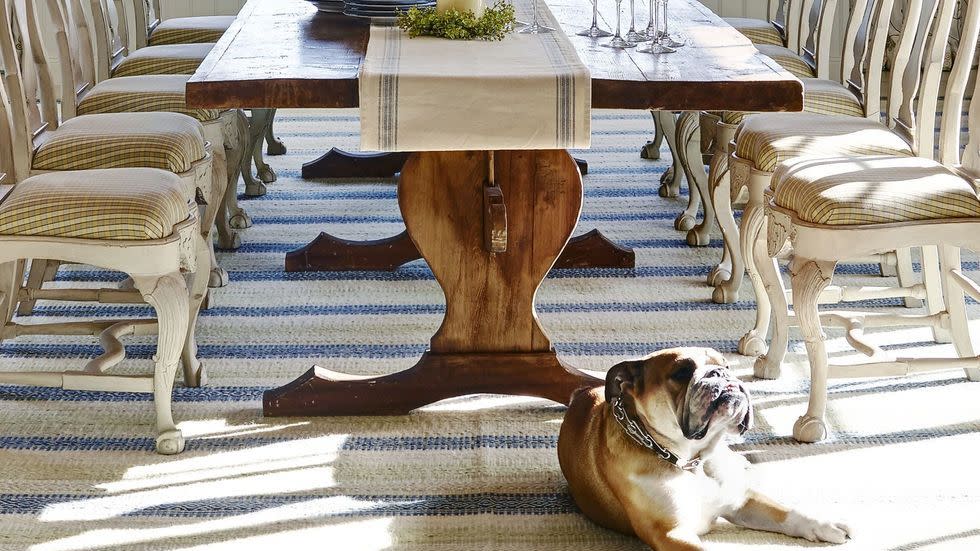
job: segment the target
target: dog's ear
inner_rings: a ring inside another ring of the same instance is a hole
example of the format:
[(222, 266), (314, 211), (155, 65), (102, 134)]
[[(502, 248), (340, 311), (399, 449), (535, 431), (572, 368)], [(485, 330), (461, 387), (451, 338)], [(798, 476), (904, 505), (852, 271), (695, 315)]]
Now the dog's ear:
[(617, 364), (610, 369), (606, 375), (605, 396), (606, 401), (611, 403), (613, 399), (622, 395), (624, 388), (634, 388), (639, 384), (642, 377), (643, 369), (643, 361), (629, 360)]
[[(753, 408), (750, 402), (747, 408), (747, 411), (743, 419), (739, 424), (739, 434), (742, 435), (747, 431), (753, 427), (754, 421), (753, 412)], [(747, 391), (745, 395), (748, 395)]]

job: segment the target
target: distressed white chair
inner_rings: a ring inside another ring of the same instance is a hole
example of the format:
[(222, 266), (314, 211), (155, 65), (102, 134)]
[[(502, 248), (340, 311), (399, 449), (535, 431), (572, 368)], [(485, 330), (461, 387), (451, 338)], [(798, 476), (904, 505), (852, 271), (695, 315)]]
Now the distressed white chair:
[[(788, 336), (789, 317), (777, 265), (760, 255), (764, 248), (757, 242), (765, 237), (765, 196), (772, 184), (772, 172), (779, 162), (802, 156), (830, 156), (880, 154), (912, 156), (918, 153), (929, 158), (933, 150), (934, 119), (948, 31), (955, 9), (955, 1), (910, 0), (908, 5), (919, 17), (908, 18), (902, 30), (889, 88), (888, 118), (890, 126), (882, 123), (869, 104), (867, 117), (818, 114), (760, 114), (747, 118), (737, 131), (730, 161), (732, 186), (748, 186), (750, 199), (742, 216), (740, 249), (745, 256), (750, 280), (757, 295), (756, 325), (740, 340), (740, 349), (748, 355), (761, 355), (755, 366), (756, 376), (771, 378), (778, 375)], [(906, 249), (898, 249), (899, 286), (895, 287), (835, 290), (824, 297), (825, 302), (882, 298), (924, 299), (930, 312), (939, 312), (943, 309), (937, 253), (934, 249), (923, 250), (923, 275), (926, 285), (916, 284), (911, 266), (911, 253)], [(937, 342), (948, 342), (949, 336), (940, 328), (933, 334)], [(766, 340), (771, 320), (773, 327), (772, 341), (767, 352)], [(880, 59), (876, 57), (869, 62), (880, 68)]]
[[(136, 49), (149, 45), (183, 44), (217, 42), (234, 21), (236, 16), (199, 16), (175, 18), (161, 20), (161, 8), (159, 0), (131, 0), (137, 26), (134, 33)], [(255, 190), (261, 189), (259, 183), (271, 183), (277, 180), (273, 169), (264, 161), (262, 147), (263, 138), (267, 145), (267, 152), (271, 155), (281, 155), (286, 153), (285, 145), (275, 136), (273, 125), (276, 109), (251, 109), (249, 148), (250, 157), (244, 158), (241, 170), (248, 186)], [(258, 181), (253, 176), (250, 163), (255, 165)]]
[[(961, 38), (945, 92), (941, 119), (938, 162), (931, 159), (932, 150), (919, 149), (926, 157), (867, 156), (863, 157), (804, 157), (787, 161), (778, 167), (771, 180), (775, 189), (768, 203), (768, 253), (774, 257), (788, 239), (794, 255), (790, 264), (794, 309), (805, 342), (812, 376), (808, 410), (795, 424), (793, 432), (795, 439), (810, 443), (826, 437), (827, 378), (897, 376), (942, 369), (964, 368), (970, 381), (980, 381), (980, 358), (975, 355), (968, 324), (964, 293), (980, 301), (980, 285), (966, 277), (961, 268), (960, 249), (980, 250), (980, 202), (977, 185), (980, 180), (980, 103), (971, 102), (967, 125), (969, 136), (965, 149), (960, 149), (961, 113), (980, 34), (980, 1), (962, 4), (964, 14)], [(819, 297), (832, 280), (836, 264), (842, 260), (907, 247), (939, 248), (944, 309), (918, 316), (877, 313), (835, 313), (818, 311)], [(888, 352), (864, 339), (863, 327), (922, 325), (950, 330), (957, 358), (904, 358)], [(863, 363), (829, 364), (823, 325), (843, 326), (848, 342), (869, 358)], [(940, 6), (929, 40), (944, 43), (929, 53), (943, 52), (956, 1), (946, 0)], [(923, 108), (920, 136), (933, 133), (935, 119)], [(921, 103), (935, 107), (939, 78), (924, 89), (931, 93)], [(943, 58), (929, 60), (942, 68)], [(980, 88), (973, 89), (973, 98), (979, 97)]]
[[(873, 59), (883, 59), (888, 26), (880, 24), (891, 13), (892, 0), (856, 0), (843, 35), (844, 45), (839, 81), (821, 78), (803, 78), (805, 113), (850, 115), (857, 118), (878, 116), (879, 106), (881, 65), (872, 63)], [(709, 178), (710, 196), (724, 240), (723, 255), (720, 263), (709, 272), (708, 284), (715, 287), (712, 298), (716, 303), (730, 303), (736, 300), (744, 272), (744, 260), (739, 243), (739, 234), (731, 203), (744, 191), (744, 186), (733, 185), (728, 172), (728, 149), (741, 122), (758, 115), (741, 112), (726, 112), (715, 126)], [(821, 6), (814, 2), (810, 14), (811, 27), (817, 27), (817, 32), (808, 36), (805, 51), (812, 52), (817, 74), (824, 74), (822, 67), (829, 65), (829, 48), (832, 26), (830, 19), (833, 11), (826, 2)], [(801, 126), (801, 133), (808, 130)]]
[[(30, 371), (0, 372), (0, 384), (45, 386), (75, 390), (141, 392), (153, 393), (156, 416), (156, 450), (166, 455), (182, 452), (185, 441), (172, 416), (172, 390), (178, 366), (182, 364), (186, 383), (199, 385), (203, 374), (194, 337), (197, 311), (206, 291), (209, 255), (198, 225), (196, 205), (187, 199), (185, 181), (167, 170), (122, 167), (118, 169), (52, 172), (33, 176), (17, 183), (0, 202), (0, 341), (28, 335), (90, 335), (98, 337), (105, 352), (76, 369), (61, 371)], [(22, 324), (12, 320), (19, 301), (41, 298), (55, 300), (97, 300), (105, 294), (117, 302), (146, 302), (154, 308), (157, 320), (146, 319)], [(92, 265), (129, 274), (135, 285), (134, 292), (114, 289), (58, 289), (34, 292), (23, 287), (25, 263), (36, 257)], [(152, 375), (117, 375), (106, 372), (126, 359), (121, 337), (156, 334), (158, 339)], [(4, 85), (0, 87), (0, 185), (14, 181), (14, 153), (9, 102)], [(10, 0), (0, 0), (0, 22), (5, 25)], [(8, 38), (0, 37), (0, 46), (6, 51), (14, 46)]]
[[(14, 181), (21, 181), (33, 175), (46, 172), (108, 168), (147, 167), (171, 171), (181, 177), (189, 200), (194, 200), (199, 193), (205, 198), (212, 195), (212, 157), (200, 123), (189, 116), (175, 113), (137, 113), (73, 116), (75, 109), (74, 66), (70, 63), (61, 64), (62, 88), (55, 90), (53, 76), (44, 47), (44, 40), (34, 0), (7, 0), (8, 10), (0, 21), (0, 58), (5, 69), (3, 79), (11, 104), (7, 109), (12, 121), (11, 141)], [(50, 279), (58, 264), (55, 258), (49, 263), (36, 256), (28, 287), (39, 290), (45, 279)], [(60, 14), (57, 2), (50, 0), (47, 7), (54, 14)], [(65, 42), (59, 40), (58, 51), (67, 49)]]
[[(81, 114), (164, 111), (188, 114), (202, 123), (207, 141), (212, 144), (214, 158), (215, 197), (208, 201), (214, 208), (205, 221), (215, 220), (217, 224), (218, 244), (222, 249), (237, 249), (240, 245), (240, 237), (237, 229), (246, 225), (247, 214), (237, 205), (237, 191), (241, 162), (245, 155), (248, 139), (248, 122), (241, 110), (189, 109), (186, 105), (185, 87), (191, 75), (167, 75), (151, 74), (111, 78), (95, 83), (95, 73), (99, 71), (107, 72), (113, 35), (110, 25), (110, 16), (101, 0), (91, 0), (90, 8), (94, 21), (94, 33), (88, 33), (80, 0), (67, 0), (66, 19), (68, 26), (65, 41), (75, 36), (81, 47), (68, 50), (80, 74), (75, 78), (78, 101), (77, 112)], [(216, 287), (227, 284), (227, 273), (218, 268), (212, 275), (211, 286)], [(91, 63), (96, 69), (88, 73), (82, 69)], [(94, 37), (94, 45), (85, 39), (90, 36)]]

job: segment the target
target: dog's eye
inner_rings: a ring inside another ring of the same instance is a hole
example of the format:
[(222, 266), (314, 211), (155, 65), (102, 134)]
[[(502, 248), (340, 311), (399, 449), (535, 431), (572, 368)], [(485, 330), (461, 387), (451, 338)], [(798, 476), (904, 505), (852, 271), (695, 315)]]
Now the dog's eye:
[(683, 365), (673, 372), (670, 378), (674, 381), (681, 383), (688, 383), (692, 378), (696, 368), (692, 363), (687, 365)]

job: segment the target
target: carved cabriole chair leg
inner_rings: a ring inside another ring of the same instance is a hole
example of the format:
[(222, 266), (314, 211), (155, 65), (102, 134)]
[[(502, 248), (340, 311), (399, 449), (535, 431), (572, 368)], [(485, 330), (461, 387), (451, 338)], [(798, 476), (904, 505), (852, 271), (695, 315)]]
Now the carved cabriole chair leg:
[(204, 236), (199, 236), (195, 241), (195, 259), (198, 267), (189, 277), (189, 312), (187, 332), (181, 355), (181, 364), (183, 369), (184, 383), (186, 387), (198, 387), (206, 385), (207, 375), (202, 362), (198, 359), (198, 349), (195, 336), (197, 319), (208, 290), (209, 278), (208, 274), (213, 274), (210, 269), (212, 248)]
[(680, 192), (680, 186), (682, 175), (682, 169), (677, 152), (678, 150), (676, 139), (676, 119), (674, 113), (669, 111), (654, 111), (655, 115), (671, 154), (671, 165), (661, 177), (660, 182), (661, 184), (658, 193), (660, 197), (669, 198), (678, 197)]
[(229, 159), (239, 159), (239, 166), (234, 172), (233, 185), (228, 185), (231, 192), (227, 194), (223, 203), (225, 207), (227, 223), (226, 228), (243, 229), (251, 227), (252, 221), (248, 214), (238, 205), (237, 196), (237, 186), (239, 178), (244, 176), (250, 169), (247, 165), (248, 153), (247, 149), (249, 137), (249, 120), (242, 110), (236, 110), (224, 121), (229, 127), (224, 134), (229, 137), (234, 136), (235, 140), (229, 146), (233, 152), (229, 152)]
[[(749, 188), (750, 199), (742, 215), (739, 244), (756, 300), (756, 319), (754, 327), (739, 340), (738, 351), (742, 355), (759, 356), (765, 353), (770, 322), (771, 306), (764, 282), (755, 263), (757, 258), (756, 250), (760, 239), (767, 239), (766, 219), (764, 205), (764, 193), (763, 182), (750, 179)], [(730, 168), (733, 180), (746, 181), (741, 177), (736, 177), (735, 173), (741, 173), (748, 168), (740, 163), (732, 162)], [(765, 240), (761, 244), (768, 251)]]
[(657, 160), (661, 158), (660, 150), (664, 137), (663, 130), (659, 122), (657, 112), (656, 110), (651, 110), (650, 112), (653, 119), (654, 127), (654, 137), (652, 141), (649, 141), (641, 148), (640, 155), (642, 159)]
[(828, 359), (825, 343), (826, 338), (822, 328), (817, 305), (819, 296), (831, 281), (836, 265), (833, 261), (816, 260), (794, 256), (790, 263), (790, 270), (792, 281), (794, 311), (797, 317), (806, 346), (811, 371), (809, 401), (807, 413), (796, 421), (793, 430), (794, 437), (797, 441), (811, 443), (824, 439), (827, 435), (825, 416), (827, 399)]
[(276, 109), (271, 109), (272, 114), (271, 114), (265, 138), (266, 144), (266, 154), (273, 156), (283, 155), (287, 153), (287, 148), (280, 138), (275, 135), (274, 124)]
[(24, 273), (24, 261), (11, 261), (0, 263), (0, 316), (3, 316), (3, 322), (0, 326), (0, 341), (5, 337), (4, 332), (5, 325), (10, 322), (17, 307), (18, 301), (17, 299)]
[[(675, 219), (674, 226), (676, 230), (687, 232), (696, 227), (698, 210), (702, 203), (709, 204), (708, 199), (702, 199), (701, 191), (696, 184), (690, 167), (687, 149), (691, 136), (695, 132), (697, 124), (695, 119), (691, 118), (697, 116), (697, 112), (685, 112), (680, 114), (677, 120), (674, 142), (676, 148), (672, 152), (675, 162), (680, 168), (679, 173), (683, 174), (688, 183), (689, 193), (688, 203), (685, 209)], [(700, 161), (700, 154), (696, 158)]]
[(728, 158), (725, 153), (716, 150), (711, 163), (709, 173), (709, 181), (712, 187), (712, 202), (724, 240), (724, 251), (727, 256), (727, 264), (725, 257), (709, 274), (708, 282), (716, 287), (711, 299), (717, 303), (734, 303), (737, 299), (738, 285), (733, 284), (736, 279), (740, 282), (744, 266), (739, 247), (739, 233), (732, 206), (732, 196), (741, 191), (733, 189), (728, 164)]
[(781, 364), (787, 350), (790, 324), (786, 289), (782, 279), (776, 257), (786, 240), (786, 233), (772, 227), (777, 223), (768, 214), (759, 234), (759, 241), (754, 245), (753, 256), (746, 262), (752, 262), (759, 278), (762, 280), (771, 318), (771, 338), (765, 353), (757, 358), (753, 366), (754, 376), (764, 379), (777, 379), (781, 372)]
[[(912, 249), (908, 247), (904, 247), (896, 250), (896, 259), (895, 274), (901, 287), (911, 287), (916, 281), (911, 255)], [(923, 306), (923, 301), (914, 297), (905, 297), (904, 303), (907, 308), (919, 308)]]
[[(705, 246), (710, 244), (710, 231), (715, 223), (715, 214), (710, 195), (707, 172), (705, 172), (702, 152), (702, 143), (699, 120), (694, 120), (685, 125), (678, 124), (678, 152), (691, 195), (697, 194), (703, 207), (704, 215), (701, 222), (689, 229), (686, 239), (689, 246)], [(693, 117), (700, 119), (699, 112), (687, 112), (681, 117)]]
[[(262, 147), (270, 119), (270, 109), (252, 109), (249, 119), (248, 140), (246, 147), (246, 155), (242, 162), (242, 175), (245, 181), (245, 196), (256, 197), (265, 195), (267, 191), (265, 179), (273, 178), (268, 182), (274, 181), (274, 174), (262, 158)], [(252, 173), (252, 165), (254, 161), (257, 175)]]
[(176, 427), (172, 413), (172, 398), (173, 386), (183, 344), (186, 340), (189, 319), (188, 292), (183, 275), (177, 272), (157, 277), (137, 276), (133, 280), (146, 301), (155, 309), (158, 321), (158, 337), (157, 350), (154, 357), (155, 367), (153, 382), (153, 389), (157, 432), (156, 449), (159, 454), (179, 454), (184, 448), (184, 441), (181, 431)]

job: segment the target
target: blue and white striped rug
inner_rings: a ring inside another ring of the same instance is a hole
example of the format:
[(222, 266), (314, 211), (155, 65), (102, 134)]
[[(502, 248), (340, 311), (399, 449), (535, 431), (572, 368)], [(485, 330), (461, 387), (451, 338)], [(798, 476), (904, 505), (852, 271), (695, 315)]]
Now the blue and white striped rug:
[[(265, 198), (243, 201), (255, 220), (240, 251), (219, 255), (231, 274), (232, 285), (216, 291), (198, 326), (201, 352), (210, 376), (209, 388), (176, 390), (175, 412), (188, 439), (187, 452), (174, 458), (152, 453), (152, 411), (149, 396), (0, 386), (0, 548), (52, 550), (218, 547), (236, 548), (479, 550), (642, 550), (639, 542), (594, 527), (575, 510), (558, 467), (555, 448), (563, 407), (536, 399), (488, 396), (450, 400), (401, 418), (264, 419), (261, 415), (261, 390), (289, 381), (315, 363), (350, 373), (380, 374), (411, 366), (440, 322), (444, 297), (421, 261), (391, 273), (282, 273), (283, 253), (309, 241), (322, 229), (352, 239), (392, 235), (402, 229), (391, 182), (367, 181), (328, 183), (300, 180), (299, 166), (331, 146), (356, 147), (357, 112), (283, 112), (276, 124), (289, 149), (288, 156), (269, 159), (280, 176)], [(788, 437), (793, 420), (805, 409), (802, 345), (794, 340), (785, 377), (776, 381), (752, 382), (759, 424), (738, 447), (750, 455), (760, 488), (803, 509), (848, 520), (857, 531), (847, 550), (980, 549), (980, 485), (976, 458), (980, 448), (980, 386), (967, 383), (960, 372), (887, 380), (844, 381), (833, 386), (830, 416), (836, 433), (827, 443), (801, 446)], [(581, 231), (595, 227), (638, 251), (636, 271), (573, 270), (553, 272), (538, 294), (541, 319), (565, 359), (581, 367), (602, 370), (621, 359), (668, 346), (693, 344), (717, 347), (738, 362), (740, 374), (750, 375), (750, 361), (733, 354), (737, 339), (752, 322), (750, 290), (734, 306), (713, 305), (703, 277), (720, 252), (719, 246), (691, 249), (671, 226), (684, 201), (658, 198), (656, 182), (666, 163), (641, 160), (636, 153), (652, 130), (649, 115), (635, 112), (596, 112), (593, 150), (578, 153), (590, 161)], [(69, 336), (9, 340), (0, 346), (0, 369), (20, 370), (78, 366), (98, 351), (96, 340)], [(707, 540), (716, 549), (795, 549), (809, 543), (721, 524)], [(37, 309), (44, 319), (127, 316), (148, 311), (138, 306), (47, 305)], [(883, 334), (882, 341), (918, 352), (952, 353), (948, 346), (931, 346), (926, 330), (904, 330)], [(101, 284), (118, 276), (78, 266), (59, 275), (62, 282)], [(148, 369), (152, 341), (136, 340), (122, 373)], [(840, 270), (853, 282), (879, 283), (872, 265), (847, 265)], [(839, 333), (831, 332), (833, 351), (845, 349)]]

